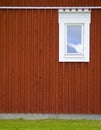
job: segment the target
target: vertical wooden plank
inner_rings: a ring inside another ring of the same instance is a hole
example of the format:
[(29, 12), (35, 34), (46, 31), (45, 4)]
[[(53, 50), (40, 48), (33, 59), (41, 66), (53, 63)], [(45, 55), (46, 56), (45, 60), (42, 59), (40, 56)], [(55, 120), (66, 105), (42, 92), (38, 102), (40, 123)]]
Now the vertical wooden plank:
[[(8, 24), (11, 23), (12, 23), (11, 20), (11, 12), (9, 12), (11, 11), (7, 12), (7, 16), (9, 13), (9, 17), (7, 23), (7, 29), (8, 27), (7, 31), (8, 37), (7, 41), (9, 41), (10, 41), (8, 45), (8, 42), (7, 42), (8, 46), (7, 45), (8, 53), (8, 59), (7, 57), (8, 61), (8, 87), (9, 85), (8, 90), (8, 94), (7, 92), (8, 97), (8, 101), (7, 105), (8, 107), (8, 111), (6, 112), (12, 111), (11, 104), (12, 100), (11, 96), (11, 92), (12, 88), (10, 87), (12, 87), (11, 82), (12, 84), (12, 80), (13, 76), (12, 78), (13, 72), (12, 66), (13, 68), (12, 61), (12, 56), (11, 58), (12, 54), (12, 49), (13, 51), (12, 46), (12, 36), (13, 38), (12, 29), (12, 24)], [(9, 35), (10, 34), (12, 35)]]
[[(34, 90), (35, 86), (34, 85), (33, 83), (35, 83), (34, 78), (34, 73), (33, 75), (34, 71), (34, 50), (33, 52), (34, 45), (33, 44), (34, 40), (33, 36), (34, 37), (33, 33), (34, 31), (34, 27), (33, 29), (34, 23), (33, 16), (34, 12), (35, 11), (31, 10), (31, 29), (32, 27), (31, 34), (31, 40), (30, 38), (31, 42), (30, 48), (31, 46), (30, 53), (30, 61), (31, 59), (30, 68), (31, 66), (30, 73), (30, 113), (32, 113), (35, 107), (36, 106), (32, 104), (35, 104), (35, 101), (33, 101), (33, 94), (34, 96), (35, 97), (36, 97), (33, 90)], [(34, 86), (34, 88), (32, 87)]]
[[(27, 53), (26, 49), (27, 45), (27, 30), (26, 26), (27, 26), (26, 24), (27, 10), (26, 10), (23, 12), (19, 10), (18, 17), (18, 25), (19, 31), (18, 30), (19, 35), (18, 33), (19, 42), (18, 40), (19, 44), (19, 55), (20, 53), (19, 58), (19, 66), (20, 76), (19, 74), (20, 78), (19, 76), (20, 80), (19, 78), (20, 82), (19, 81), (20, 85), (20, 89), (19, 87), (20, 91), (20, 103), (21, 105), (20, 110), (21, 112), (25, 112), (25, 95), (26, 81), (26, 58), (27, 60), (26, 54), (27, 56), (26, 52)], [(23, 29), (22, 31), (22, 27), (23, 25)], [(21, 24), (20, 22), (21, 19)]]
[(50, 73), (49, 70), (50, 72), (49, 67), (50, 54), (49, 47), (49, 43), (50, 45), (49, 38), (50, 37), (49, 34), (50, 30), (49, 29), (50, 25), (49, 24), (49, 19), (50, 21), (49, 17), (50, 19), (49, 14), (50, 11), (48, 10), (47, 12), (45, 9), (45, 24), (44, 22), (45, 28), (45, 43), (44, 43), (46, 47), (46, 50), (44, 58), (45, 56), (45, 68), (46, 72), (45, 70), (46, 76), (46, 82), (44, 88), (44, 101), (45, 99), (44, 113), (49, 113), (50, 109), (50, 104), (49, 106), (50, 102), (50, 82), (49, 77)]
[(20, 103), (20, 99), (21, 101), (20, 96), (20, 76), (19, 78), (20, 74), (19, 70), (20, 72), (19, 67), (20, 61), (19, 60), (20, 54), (19, 47), (20, 45), (18, 37), (19, 33), (18, 22), (18, 13), (20, 13), (16, 10), (17, 11), (13, 11), (13, 17), (14, 15), (13, 21), (14, 19), (13, 24), (14, 28), (13, 29), (13, 37), (14, 35), (13, 41), (14, 47), (13, 54), (12, 58), (13, 56), (14, 67), (15, 73), (15, 77), (14, 75), (15, 79), (13, 82), (12, 94), (13, 96), (12, 95), (13, 99), (12, 98), (13, 102), (12, 100), (13, 104), (12, 102), (13, 108), (13, 112), (17, 112), (20, 111), (21, 104)]
[[(3, 40), (3, 33), (4, 29), (3, 28), (3, 24), (5, 20), (5, 15), (3, 11), (1, 9), (0, 13), (0, 17), (3, 19), (0, 21), (0, 57), (1, 61), (3, 61), (3, 44), (2, 46)], [(0, 108), (0, 112), (3, 112), (3, 63), (4, 62), (0, 62), (0, 104), (1, 104)]]
[(43, 9), (41, 12), (39, 9), (38, 14), (38, 21), (42, 21), (41, 25), (39, 22), (38, 27), (38, 57), (39, 55), (38, 62), (38, 68), (39, 76), (38, 74), (39, 78), (38, 76), (39, 81), (38, 86), (38, 91), (39, 103), (38, 101), (39, 108), (39, 112), (44, 110), (42, 109), (43, 105), (42, 101), (43, 97), (43, 94), (42, 96), (43, 88), (43, 79), (44, 81), (43, 76), (43, 50), (44, 52), (43, 47)]
[(46, 19), (45, 19), (47, 24), (46, 25), (46, 77), (47, 75), (46, 81), (47, 79), (45, 90), (45, 99), (46, 97), (45, 102), (45, 112), (48, 113), (50, 112), (50, 97), (51, 99), (50, 92), (50, 86), (51, 88), (50, 78), (51, 74), (50, 73), (50, 20), (49, 22), (50, 18), (50, 10), (49, 10), (47, 11), (46, 12)]
[[(5, 49), (6, 37), (5, 39), (6, 31), (6, 17), (7, 17), (6, 15), (4, 22), (5, 23), (1, 26), (3, 26), (3, 30), (2, 35), (3, 33), (2, 39), (3, 37), (3, 43), (5, 43), (1, 45), (3, 45), (3, 52), (2, 50), (3, 54), (2, 53), (3, 57), (2, 56), (3, 59), (2, 63), (3, 61), (3, 76), (2, 74), (3, 80), (3, 96), (2, 94), (3, 98), (3, 105), (2, 103), (3, 107), (3, 111), (6, 112), (6, 107), (5, 109), (6, 102), (5, 104), (6, 100), (5, 102), (6, 98), (6, 96), (5, 89), (6, 89), (5, 86), (5, 75), (6, 77), (5, 73), (6, 69), (5, 68)], [(5, 32), (5, 36), (4, 34)]]
[[(58, 112), (58, 84), (57, 86), (58, 82), (57, 80), (58, 76), (57, 77), (58, 73), (58, 46), (57, 42), (58, 38), (58, 26), (57, 22), (58, 24), (58, 20), (57, 15), (58, 17), (57, 12), (57, 10), (54, 11), (54, 13), (51, 9), (51, 22), (50, 26), (52, 25), (50, 32), (53, 32), (52, 35), (51, 39), (50, 44), (52, 47), (51, 54), (52, 52), (52, 67), (51, 65), (52, 69), (52, 87), (51, 92), (52, 90), (52, 95), (55, 95), (50, 98), (52, 98), (51, 101), (52, 99), (51, 104), (51, 111), (49, 112), (54, 113)], [(54, 43), (52, 46), (52, 42), (54, 41)]]
[(58, 102), (58, 113), (61, 113), (62, 105), (62, 92), (61, 88), (63, 85), (63, 63), (59, 63), (58, 68), (58, 99), (59, 97)]
[[(97, 44), (97, 40), (98, 38), (96, 36), (95, 32), (97, 32), (96, 28), (97, 30), (96, 21), (96, 12), (95, 9), (92, 15), (92, 16), (94, 19), (94, 33), (93, 31), (94, 35), (93, 33), (94, 37), (94, 43), (95, 53), (93, 54), (94, 60), (93, 72), (95, 76), (93, 76), (93, 80), (94, 82), (92, 86), (93, 86), (93, 100), (91, 101), (93, 106), (92, 105), (93, 111), (93, 113), (97, 113), (95, 112), (96, 110), (96, 105), (93, 104), (96, 103), (96, 98), (97, 92), (96, 94), (97, 87), (96, 83), (97, 79), (97, 67), (96, 69), (97, 65), (96, 67), (97, 61), (97, 50), (98, 48), (96, 42)], [(95, 61), (96, 61), (96, 62), (95, 63)]]
[(31, 54), (32, 40), (32, 36), (33, 38), (32, 33), (32, 10), (29, 11), (31, 12), (29, 12), (27, 17), (28, 23), (27, 22), (28, 33), (27, 31), (28, 39), (27, 38), (28, 45), (28, 49), (29, 53), (28, 58), (28, 62), (27, 60), (28, 66), (27, 70), (28, 72), (28, 84), (27, 85), (28, 95), (27, 99), (28, 97), (28, 108), (27, 113), (29, 111), (30, 113), (30, 103), (31, 99), (30, 94), (31, 96), (30, 92), (31, 94)]
[(33, 112), (37, 112), (37, 101), (38, 91), (37, 93), (38, 89), (37, 91), (38, 83), (38, 44), (37, 39), (38, 41), (38, 37), (37, 33), (38, 35), (37, 23), (38, 17), (37, 16), (38, 14), (36, 10), (34, 10), (33, 13), (32, 17), (33, 15), (33, 51), (34, 59), (33, 57), (34, 63), (33, 61), (34, 72), (33, 70), (34, 76), (33, 74), (34, 78), (33, 76), (34, 80), (33, 86), (34, 92), (32, 95), (33, 95), (33, 103), (31, 104), (35, 104), (31, 106), (33, 106), (32, 110), (33, 108)]
[(37, 84), (38, 86), (37, 77), (38, 77), (37, 74), (37, 65), (38, 67), (37, 63), (38, 65), (37, 56), (37, 48), (38, 50), (37, 41), (37, 34), (36, 36), (37, 32), (37, 14), (36, 10), (32, 10), (32, 17), (31, 15), (32, 19), (32, 23), (31, 28), (32, 26), (31, 32), (32, 30), (31, 34), (32, 32), (32, 40), (31, 38), (32, 42), (31, 40), (32, 45), (31, 50), (32, 54), (31, 55), (31, 70), (32, 68), (31, 75), (31, 96), (30, 94), (31, 100), (31, 112), (36, 112), (37, 110), (36, 111), (37, 107)]
[(100, 83), (101, 79), (101, 75), (100, 77), (101, 73), (101, 69), (100, 65), (101, 61), (101, 48), (100, 44), (101, 40), (100, 33), (101, 35), (101, 28), (100, 24), (101, 20), (101, 10), (99, 11), (97, 10), (96, 9), (94, 14), (95, 16), (95, 23), (99, 22), (97, 23), (99, 24), (95, 24), (95, 29), (96, 31), (94, 32), (99, 32), (95, 34), (98, 34), (94, 36), (96, 36), (96, 40), (95, 44), (96, 48), (96, 56), (95, 69), (96, 69), (95, 74), (95, 82), (94, 86), (97, 86), (95, 87), (94, 88), (94, 96), (96, 104), (95, 106), (94, 104), (94, 111), (95, 113), (99, 113), (100, 109), (101, 109), (101, 105), (99, 104), (101, 104), (100, 99), (100, 91), (101, 81)]
[(41, 14), (42, 18), (41, 16), (42, 21), (41, 19), (42, 23), (41, 27), (42, 31), (41, 29), (42, 33), (41, 31), (42, 36), (41, 39), (42, 42), (40, 43), (41, 45), (42, 61), (42, 63), (40, 62), (42, 65), (42, 80), (41, 78), (42, 82), (42, 86), (40, 91), (42, 91), (42, 96), (41, 100), (42, 108), (41, 108), (43, 113), (45, 113), (45, 100), (44, 102), (45, 98), (45, 88), (46, 80), (45, 82), (46, 78), (45, 76), (46, 74), (46, 70), (45, 72), (46, 66), (46, 60), (45, 56), (46, 52), (46, 46), (45, 42), (46, 30), (45, 26), (46, 26), (44, 21), (46, 18), (46, 11), (44, 10), (43, 9)]
[(40, 35), (39, 37), (40, 28), (39, 24), (40, 18), (40, 10), (38, 10), (37, 15), (37, 67), (38, 65), (37, 70), (37, 101), (36, 99), (37, 103), (37, 107), (36, 112), (39, 113), (40, 113), (40, 97), (39, 88), (40, 90), (39, 85), (39, 81), (40, 83), (39, 76), (40, 72), (39, 71), (39, 64), (40, 66), (39, 61), (40, 60), (39, 53), (39, 46), (40, 40), (39, 39)]
[(59, 11), (55, 10), (55, 14), (53, 11), (54, 17), (54, 29), (55, 27), (54, 34), (54, 41), (55, 45), (54, 50), (53, 54), (54, 52), (55, 64), (55, 81), (56, 83), (54, 87), (56, 89), (55, 94), (55, 100), (56, 108), (54, 113), (58, 113), (59, 111), (58, 105), (59, 99), (58, 95), (59, 97), (58, 92), (58, 82), (59, 84), (58, 79), (58, 64), (59, 60), (58, 62), (59, 57), (58, 57), (59, 43), (58, 45), (59, 41), (59, 37), (58, 39), (59, 30), (57, 22), (58, 24), (58, 12)]

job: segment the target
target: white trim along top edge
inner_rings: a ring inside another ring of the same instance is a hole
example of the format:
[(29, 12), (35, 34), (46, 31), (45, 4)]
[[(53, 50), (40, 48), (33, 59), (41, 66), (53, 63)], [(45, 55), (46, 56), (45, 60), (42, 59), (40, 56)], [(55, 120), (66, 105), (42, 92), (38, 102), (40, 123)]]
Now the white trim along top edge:
[(0, 9), (101, 9), (101, 6), (90, 6), (76, 7), (52, 7), (54, 6), (50, 7), (44, 7), (38, 6), (40, 7), (30, 6), (0, 6)]

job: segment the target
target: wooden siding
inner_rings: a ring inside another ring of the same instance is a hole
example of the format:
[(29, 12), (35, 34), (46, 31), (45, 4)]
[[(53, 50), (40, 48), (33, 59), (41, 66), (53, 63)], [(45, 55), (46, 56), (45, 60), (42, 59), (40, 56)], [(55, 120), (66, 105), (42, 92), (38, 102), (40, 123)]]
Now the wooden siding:
[[(59, 40), (58, 33), (59, 35), (58, 20), (58, 10), (0, 10), (0, 113), (90, 113), (101, 113), (101, 51), (101, 10), (92, 10), (91, 24), (90, 51), (90, 63), (59, 63), (58, 61), (59, 53), (58, 55), (59, 45)], [(5, 1), (7, 0), (3, 0), (2, 3)]]
[(101, 6), (101, 0), (95, 0), (97, 1), (93, 0), (0, 0), (0, 6)]

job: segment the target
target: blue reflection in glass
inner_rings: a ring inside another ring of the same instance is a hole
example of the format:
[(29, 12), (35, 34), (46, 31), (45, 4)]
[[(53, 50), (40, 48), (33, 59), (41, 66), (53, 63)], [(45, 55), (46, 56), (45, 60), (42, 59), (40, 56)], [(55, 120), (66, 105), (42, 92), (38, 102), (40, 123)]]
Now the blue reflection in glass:
[(81, 26), (67, 26), (67, 53), (81, 53), (83, 50), (81, 42)]

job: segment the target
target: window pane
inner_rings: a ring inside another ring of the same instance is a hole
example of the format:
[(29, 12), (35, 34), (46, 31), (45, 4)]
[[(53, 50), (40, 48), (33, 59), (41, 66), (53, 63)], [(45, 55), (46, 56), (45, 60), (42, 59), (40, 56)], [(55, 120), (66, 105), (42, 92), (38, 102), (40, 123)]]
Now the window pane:
[(83, 51), (82, 40), (81, 42), (82, 37), (81, 39), (82, 35), (81, 37), (82, 31), (81, 26), (67, 26), (67, 53), (82, 53)]

